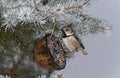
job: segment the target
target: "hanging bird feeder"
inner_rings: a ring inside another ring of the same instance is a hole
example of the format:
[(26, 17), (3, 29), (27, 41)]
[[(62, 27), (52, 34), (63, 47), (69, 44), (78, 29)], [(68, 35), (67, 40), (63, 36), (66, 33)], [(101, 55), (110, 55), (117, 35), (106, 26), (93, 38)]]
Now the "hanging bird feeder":
[(47, 35), (38, 41), (35, 48), (34, 52), (35, 60), (43, 67), (52, 71), (55, 70), (59, 70), (64, 68), (66, 64), (66, 59), (64, 51), (59, 41), (59, 38), (58, 38), (53, 35), (47, 34)]

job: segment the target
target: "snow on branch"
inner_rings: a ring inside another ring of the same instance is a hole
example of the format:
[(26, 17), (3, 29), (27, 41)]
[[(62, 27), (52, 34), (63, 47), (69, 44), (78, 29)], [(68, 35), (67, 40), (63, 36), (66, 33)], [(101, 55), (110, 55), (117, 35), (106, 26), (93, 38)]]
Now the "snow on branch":
[[(109, 25), (104, 24), (103, 21), (99, 20), (100, 19), (93, 18), (88, 15), (84, 15), (83, 13), (83, 9), (85, 9), (85, 7), (89, 6), (91, 2), (91, 0), (1, 0), (0, 5), (0, 6), (2, 9), (1, 13), (1, 17), (3, 18), (2, 22), (2, 26), (0, 26), (5, 28), (5, 31), (11, 29), (14, 31), (14, 29), (20, 22), (21, 26), (22, 24), (31, 23), (32, 23), (38, 26), (41, 26), (47, 23), (48, 20), (52, 21), (53, 18), (56, 18), (56, 22), (59, 23), (58, 26), (61, 26), (61, 23), (73, 23), (73, 28), (77, 29), (75, 30), (80, 32), (79, 33), (83, 35), (83, 34), (90, 33), (94, 33), (99, 32), (97, 31), (104, 32), (105, 30), (109, 30), (109, 27), (106, 27)], [(104, 25), (101, 25), (102, 24)]]

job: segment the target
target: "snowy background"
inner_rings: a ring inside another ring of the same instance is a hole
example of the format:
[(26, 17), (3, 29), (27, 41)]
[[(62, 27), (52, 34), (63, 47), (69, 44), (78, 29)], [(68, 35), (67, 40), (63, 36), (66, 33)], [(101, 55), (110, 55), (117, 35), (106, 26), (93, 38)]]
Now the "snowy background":
[(86, 46), (86, 50), (88, 51), (89, 55), (87, 56), (83, 56), (82, 53), (76, 53), (74, 57), (68, 61), (67, 66), (65, 70), (67, 70), (66, 72), (67, 78), (120, 78), (120, 40), (120, 20), (120, 0), (98, 0), (94, 2), (93, 2), (91, 7), (90, 7), (89, 11), (92, 16), (107, 20), (113, 27), (112, 31), (112, 35), (111, 36), (107, 36), (103, 34), (101, 34), (85, 37), (82, 38), (83, 40), (84, 45)]

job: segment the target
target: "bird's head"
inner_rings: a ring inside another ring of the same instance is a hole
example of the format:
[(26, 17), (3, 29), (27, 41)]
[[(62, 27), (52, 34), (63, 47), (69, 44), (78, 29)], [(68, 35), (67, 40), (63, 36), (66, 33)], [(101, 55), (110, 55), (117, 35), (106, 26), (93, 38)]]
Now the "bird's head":
[(69, 36), (75, 34), (73, 32), (73, 28), (72, 30), (71, 26), (65, 26), (67, 27), (63, 27), (62, 31), (63, 31), (64, 36)]

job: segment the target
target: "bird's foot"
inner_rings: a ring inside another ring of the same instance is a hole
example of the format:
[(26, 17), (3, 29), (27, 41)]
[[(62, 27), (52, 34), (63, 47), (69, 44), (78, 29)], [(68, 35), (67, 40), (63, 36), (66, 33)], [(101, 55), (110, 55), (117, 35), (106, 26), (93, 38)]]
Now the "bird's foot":
[(82, 50), (83, 55), (88, 55), (88, 53), (84, 50)]

